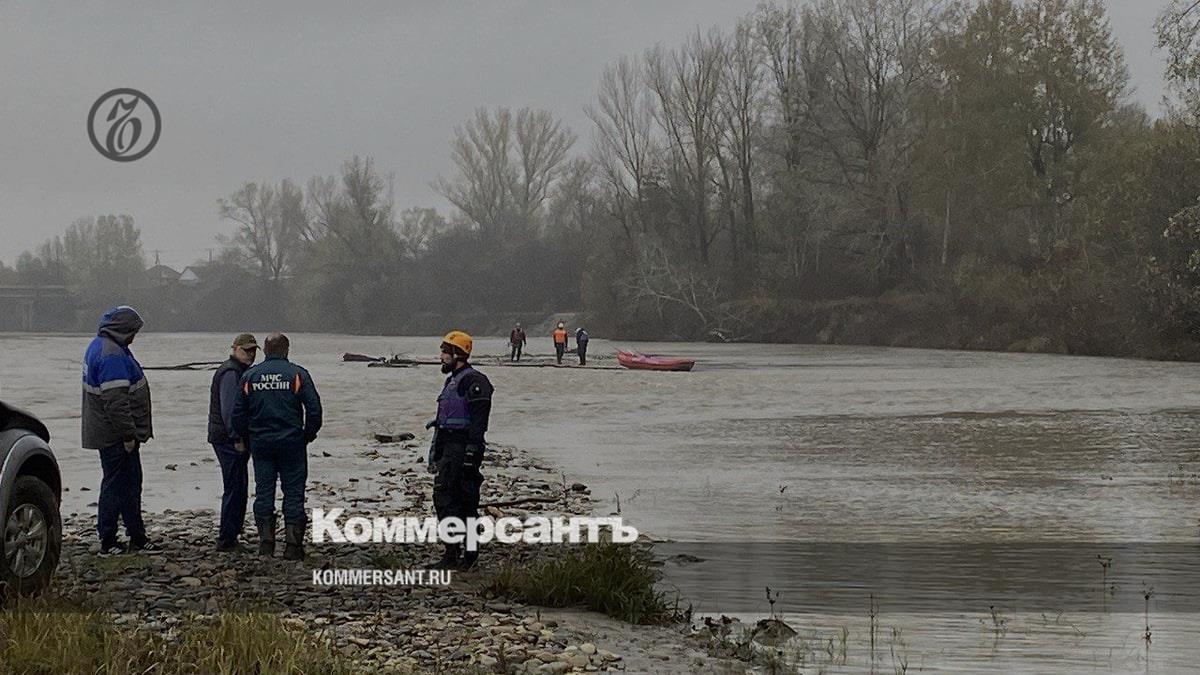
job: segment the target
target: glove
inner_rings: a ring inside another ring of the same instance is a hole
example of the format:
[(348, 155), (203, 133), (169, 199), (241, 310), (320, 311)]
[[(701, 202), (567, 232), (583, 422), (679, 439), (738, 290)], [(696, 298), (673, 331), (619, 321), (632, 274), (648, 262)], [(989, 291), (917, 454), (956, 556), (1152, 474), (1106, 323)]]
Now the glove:
[(126, 452), (134, 452), (138, 447), (139, 443), (136, 439), (134, 440), (128, 440), (124, 441), (123, 445)]
[(475, 444), (469, 444), (465, 447), (463, 465), (468, 468), (473, 467), (477, 468), (481, 466), (485, 450), (484, 446)]
[(441, 457), (440, 449), (437, 442), (438, 435), (436, 428), (430, 440), (427, 461), (427, 472), (430, 474), (437, 474), (437, 464)]

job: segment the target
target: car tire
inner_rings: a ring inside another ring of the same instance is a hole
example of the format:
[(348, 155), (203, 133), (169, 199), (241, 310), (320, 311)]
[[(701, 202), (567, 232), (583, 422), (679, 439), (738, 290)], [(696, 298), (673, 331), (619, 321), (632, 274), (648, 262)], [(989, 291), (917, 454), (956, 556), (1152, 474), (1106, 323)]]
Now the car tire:
[[(34, 476), (25, 475), (17, 477), (7, 503), (5, 522), (0, 522), (0, 598), (13, 593), (26, 596), (38, 594), (47, 588), (60, 559), (62, 539), (60, 514), (57, 499), (53, 491), (46, 483)], [(13, 538), (36, 530), (39, 523), (44, 528), (45, 538), (42, 546), (34, 546), (35, 553), (31, 554), (28, 545), (18, 552), (12, 544), (29, 540)], [(28, 556), (40, 551), (41, 555), (34, 568)]]

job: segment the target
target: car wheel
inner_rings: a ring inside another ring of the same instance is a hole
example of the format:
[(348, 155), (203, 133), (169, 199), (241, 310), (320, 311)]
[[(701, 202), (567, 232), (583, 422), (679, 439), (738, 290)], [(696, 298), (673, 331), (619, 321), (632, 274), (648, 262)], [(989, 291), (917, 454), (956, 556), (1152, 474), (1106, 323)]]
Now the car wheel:
[(11, 590), (21, 595), (35, 595), (47, 587), (59, 561), (61, 550), (61, 522), (57, 499), (49, 486), (35, 476), (18, 476), (8, 499), (5, 522), (0, 523), (0, 579), (5, 591)]

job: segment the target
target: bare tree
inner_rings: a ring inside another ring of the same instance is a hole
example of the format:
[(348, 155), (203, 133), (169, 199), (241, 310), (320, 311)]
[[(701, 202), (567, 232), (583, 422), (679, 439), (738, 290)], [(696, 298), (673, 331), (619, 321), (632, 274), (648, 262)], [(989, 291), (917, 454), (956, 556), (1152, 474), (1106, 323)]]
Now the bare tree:
[(361, 261), (376, 260), (399, 253), (396, 249), (398, 240), (394, 226), (394, 206), (384, 180), (375, 169), (373, 159), (356, 156), (343, 164), (340, 177), (314, 177), (308, 183), (308, 200), (312, 214), (310, 229), (312, 239), (321, 242), (334, 242), (344, 250), (350, 258)]
[(792, 3), (782, 6), (772, 3), (767, 3), (760, 6), (754, 17), (756, 34), (760, 42), (772, 86), (773, 107), (777, 116), (776, 125), (784, 135), (783, 142), (779, 144), (786, 170), (790, 172), (798, 168), (802, 159), (802, 128), (808, 102), (816, 98), (810, 90), (821, 86), (823, 70), (818, 64), (824, 64), (824, 42), (818, 38), (813, 11), (807, 7), (801, 9)]
[(560, 175), (562, 166), (575, 139), (574, 135), (547, 112), (521, 108), (515, 115), (507, 108), (498, 108), (493, 115), (481, 107), (467, 124), (456, 128), (451, 147), (451, 158), (457, 173), (453, 179), (438, 178), (433, 187), (454, 205), (487, 236), (503, 236), (511, 233), (514, 227), (532, 227), (553, 183)]
[(584, 158), (576, 158), (566, 163), (553, 195), (548, 199), (547, 212), (547, 220), (574, 236), (591, 235), (588, 231), (595, 223), (601, 206), (595, 186), (596, 170), (593, 163)]
[(510, 150), (512, 115), (507, 108), (499, 108), (493, 117), (484, 107), (476, 110), (474, 117), (463, 126), (456, 126), (451, 146), (451, 159), (458, 173), (453, 181), (439, 177), (433, 187), (486, 233), (497, 227), (510, 207), (515, 178), (509, 156)]
[[(757, 229), (755, 219), (754, 180), (755, 148), (761, 132), (763, 112), (763, 100), (760, 92), (764, 74), (761, 52), (753, 34), (753, 23), (742, 20), (725, 46), (723, 66), (724, 72), (718, 94), (721, 140), (717, 147), (725, 188), (729, 195), (729, 224), (734, 260), (740, 262), (743, 243), (748, 250), (750, 262), (757, 259)], [(726, 154), (732, 157), (736, 173), (736, 182), (729, 177), (724, 158)], [(733, 201), (740, 204), (740, 226), (733, 216)]]
[(635, 300), (652, 304), (663, 319), (665, 307), (672, 306), (693, 317), (704, 333), (718, 332), (725, 336), (740, 339), (746, 325), (745, 313), (737, 309), (736, 305), (726, 302), (719, 276), (703, 273), (694, 266), (675, 264), (664, 247), (653, 245), (641, 250), (630, 275), (620, 282), (626, 293)]
[(559, 176), (568, 152), (576, 137), (548, 112), (523, 108), (516, 114), (515, 133), (516, 157), (519, 169), (515, 193), (517, 207), (522, 216), (531, 220), (547, 197), (551, 183)]
[(877, 278), (898, 258), (915, 265), (914, 237), (910, 220), (912, 151), (920, 135), (919, 121), (911, 112), (914, 102), (930, 84), (934, 71), (930, 54), (938, 16), (927, 0), (825, 0), (819, 11), (822, 38), (833, 65), (822, 87), (828, 97), (828, 109), (809, 107), (805, 123), (814, 144), (821, 148), (837, 171), (840, 183), (857, 199), (865, 217), (865, 227), (856, 227), (846, 232), (858, 242), (853, 248), (866, 256), (870, 277)]
[(280, 215), (280, 228), (292, 238), (299, 241), (288, 241), (294, 246), (298, 246), (300, 242), (310, 240), (313, 236), (310, 215), (305, 202), (305, 197), (303, 189), (289, 179), (283, 179), (280, 183), (278, 190), (278, 200)]
[(248, 183), (229, 197), (218, 200), (220, 216), (238, 224), (233, 236), (217, 238), (230, 249), (256, 266), (264, 279), (277, 280), (283, 275), (308, 230), (308, 219), (304, 209), (302, 192), (293, 184), (285, 179), (278, 188), (268, 184)]
[(614, 215), (621, 225), (628, 240), (632, 240), (634, 231), (645, 234), (645, 227), (640, 218), (640, 206), (644, 198), (644, 191), (652, 170), (656, 146), (653, 136), (653, 110), (643, 78), (644, 70), (638, 61), (623, 57), (603, 70), (600, 82), (597, 108), (589, 106), (584, 110), (595, 125), (592, 157), (608, 184), (613, 197)]
[(672, 168), (677, 174), (685, 194), (675, 194), (692, 235), (699, 259), (704, 264), (709, 261), (713, 238), (710, 225), (708, 196), (718, 132), (717, 94), (721, 79), (724, 38), (714, 30), (705, 35), (694, 33), (680, 49), (668, 51), (658, 47), (646, 53), (648, 86), (657, 98), (656, 118), (667, 138)]

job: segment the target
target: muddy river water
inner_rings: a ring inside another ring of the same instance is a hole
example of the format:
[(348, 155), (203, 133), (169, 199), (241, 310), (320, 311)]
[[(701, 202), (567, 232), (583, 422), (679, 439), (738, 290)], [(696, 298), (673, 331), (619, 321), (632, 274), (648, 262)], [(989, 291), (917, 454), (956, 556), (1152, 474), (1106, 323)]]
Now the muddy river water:
[[(788, 647), (815, 672), (1095, 672), (1195, 672), (1200, 659), (1200, 365), (1060, 356), (796, 345), (629, 344), (638, 350), (694, 357), (699, 363), (692, 373), (647, 373), (604, 368), (520, 368), (480, 365), (497, 386), (489, 440), (524, 447), (591, 489), (598, 513), (615, 513), (664, 543), (666, 589), (701, 614), (756, 618), (774, 611), (801, 633)], [(382, 369), (341, 362), (343, 351), (435, 357), (437, 338), (293, 335), (293, 359), (309, 368), (325, 403), (327, 425), (311, 450), (311, 475), (365, 471), (346, 449), (368, 445), (373, 430), (413, 431), (420, 440), (442, 378), (436, 368)], [(100, 469), (94, 452), (79, 449), (79, 359), (88, 336), (0, 335), (0, 398), (40, 414), (50, 428), (68, 489), (64, 510), (85, 513), (95, 498)], [(217, 505), (221, 483), (204, 436), (210, 373), (202, 371), (152, 371), (156, 439), (144, 448), (146, 510)], [(133, 347), (144, 365), (222, 359), (230, 335), (146, 333)], [(593, 365), (611, 366), (612, 342), (592, 340)], [(476, 353), (500, 354), (504, 340), (482, 338)], [(536, 338), (529, 350), (547, 355), (550, 339)]]

